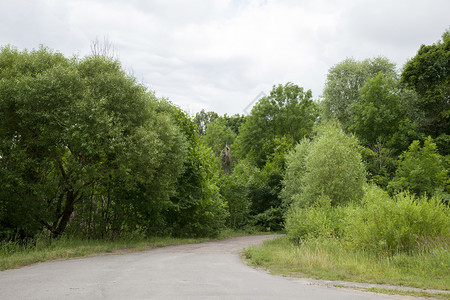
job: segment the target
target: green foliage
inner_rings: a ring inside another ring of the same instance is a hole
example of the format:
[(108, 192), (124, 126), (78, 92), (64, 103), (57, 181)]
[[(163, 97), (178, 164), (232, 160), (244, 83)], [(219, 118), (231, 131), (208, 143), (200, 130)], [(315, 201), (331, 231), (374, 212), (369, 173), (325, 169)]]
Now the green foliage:
[(264, 166), (273, 150), (269, 145), (276, 138), (287, 137), (295, 142), (301, 139), (310, 133), (318, 115), (316, 103), (312, 99), (311, 91), (304, 92), (303, 88), (291, 83), (283, 85), (274, 86), (269, 96), (261, 99), (253, 108), (250, 115), (240, 129), (240, 133), (236, 141), (235, 147), (238, 158), (243, 159), (249, 159), (260, 168)]
[(313, 203), (322, 196), (330, 197), (332, 206), (360, 200), (363, 194), (363, 186), (365, 182), (365, 171), (360, 154), (358, 150), (358, 140), (353, 136), (345, 134), (341, 128), (332, 123), (327, 123), (318, 128), (318, 135), (311, 143), (303, 142), (288, 157), (287, 167), (288, 171), (284, 181), (284, 188), (283, 197), (287, 203), (295, 200), (301, 207), (305, 207)]
[(200, 135), (205, 135), (206, 133), (206, 129), (209, 123), (210, 123), (220, 116), (215, 112), (209, 111), (211, 112), (206, 112), (203, 108), (200, 112), (196, 113), (194, 120), (197, 126), (197, 130)]
[(250, 195), (251, 187), (254, 182), (258, 172), (257, 168), (245, 161), (241, 161), (233, 168), (233, 172), (230, 174), (223, 174), (221, 177), (219, 182), (220, 192), (227, 204), (229, 213), (229, 219), (228, 224), (230, 227), (235, 229), (240, 228), (249, 224), (249, 220), (251, 208), (251, 204)]
[(298, 242), (306, 239), (318, 237), (333, 237), (340, 236), (342, 231), (342, 220), (344, 217), (344, 211), (342, 207), (331, 207), (331, 199), (325, 196), (323, 196), (318, 198), (316, 202), (311, 206), (305, 208), (297, 205), (293, 204), (286, 214), (285, 227), (287, 235), (291, 240)]
[(226, 125), (226, 120), (220, 117), (209, 123), (207, 127), (205, 135), (203, 136), (201, 140), (203, 144), (211, 148), (214, 152), (216, 156), (220, 156), (221, 152), (225, 148), (226, 144), (231, 145), (234, 141), (236, 137), (236, 133), (232, 129)]
[(270, 149), (273, 149), (265, 165), (257, 175), (251, 187), (251, 192), (250, 196), (252, 205), (252, 213), (254, 216), (254, 224), (264, 230), (270, 228), (273, 230), (281, 230), (282, 217), (283, 211), (280, 207), (281, 205), (281, 200), (279, 196), (282, 186), (281, 182), (283, 177), (283, 171), (285, 167), (285, 156), (292, 147), (292, 141), (286, 137), (281, 138), (274, 138), (270, 143)]
[(217, 236), (224, 227), (226, 219), (228, 216), (226, 203), (223, 199), (219, 192), (218, 183), (219, 177), (221, 173), (218, 160), (214, 155), (213, 151), (197, 142), (190, 145), (184, 172), (179, 180), (176, 193), (171, 199), (171, 205), (167, 211), (166, 215), (167, 221), (172, 231), (171, 234), (177, 236)]
[(392, 191), (408, 190), (419, 195), (429, 195), (442, 194), (442, 192), (449, 193), (449, 182), (448, 172), (445, 167), (443, 157), (439, 154), (436, 145), (430, 136), (425, 141), (423, 147), (420, 147), (420, 142), (417, 140), (412, 143), (407, 151), (402, 154), (399, 159), (399, 164), (394, 178), (389, 184), (389, 189)]
[(99, 55), (82, 59), (74, 58), (68, 59), (43, 47), (37, 50), (21, 52), (11, 47), (5, 47), (0, 50), (0, 105), (1, 109), (0, 130), (0, 220), (1, 232), (8, 235), (18, 232), (20, 237), (29, 237), (45, 228), (54, 236), (59, 236), (68, 228), (73, 231), (89, 236), (115, 236), (124, 231), (148, 230), (151, 224), (162, 223), (161, 213), (168, 205), (170, 196), (174, 193), (178, 175), (182, 172), (187, 138), (179, 129), (174, 111), (167, 103), (160, 101), (123, 71), (119, 62)]
[(353, 116), (351, 111), (351, 107), (360, 100), (360, 90), (365, 84), (368, 78), (374, 77), (376, 74), (381, 73), (390, 76), (395, 76), (395, 65), (387, 59), (383, 57), (379, 57), (372, 59), (367, 59), (363, 61), (357, 61), (351, 58), (345, 60), (332, 67), (328, 73), (323, 95), (322, 108), (322, 114), (325, 119), (337, 119), (346, 130), (353, 120)]
[(380, 138), (376, 144), (370, 147), (361, 147), (361, 153), (362, 157), (369, 175), (370, 181), (376, 184), (381, 187), (386, 188), (394, 176), (395, 171), (397, 166), (397, 162), (392, 150), (384, 146), (385, 145)]
[(258, 229), (264, 231), (281, 231), (283, 228), (282, 220), (283, 214), (283, 210), (279, 207), (271, 207), (260, 213), (254, 216), (252, 220), (252, 225)]
[(303, 177), (307, 171), (306, 166), (306, 158), (309, 152), (309, 149), (311, 142), (309, 139), (305, 138), (296, 145), (294, 149), (287, 153), (285, 158), (286, 162), (286, 167), (284, 175), (282, 182), (283, 187), (280, 193), (280, 196), (283, 202), (283, 207), (288, 208), (303, 192)]
[[(450, 131), (450, 105), (449, 101), (450, 93), (450, 72), (448, 67), (450, 63), (450, 35), (448, 29), (442, 36), (442, 40), (432, 45), (422, 45), (415, 56), (405, 64), (402, 74), (402, 82), (416, 91), (419, 96), (419, 101), (418, 105), (424, 116), (420, 124), (420, 128), (422, 132), (435, 138), (443, 134), (447, 136)], [(449, 153), (450, 143), (445, 143), (441, 149), (445, 155)]]
[(222, 116), (221, 115), (221, 119), (225, 120), (226, 126), (229, 128), (237, 135), (239, 134), (240, 128), (245, 121), (246, 120), (246, 116), (244, 115), (234, 114), (236, 115), (229, 116), (226, 114)]
[(401, 109), (399, 93), (396, 90), (396, 84), (392, 77), (386, 77), (383, 73), (378, 73), (375, 77), (367, 79), (365, 85), (360, 89), (361, 98), (351, 108), (354, 118), (350, 125), (350, 130), (356, 134), (367, 145), (373, 145), (379, 139), (388, 141), (394, 133), (398, 132), (400, 122), (404, 114)]
[(346, 135), (339, 127), (332, 123), (327, 123), (318, 128), (318, 135), (313, 141), (303, 140), (286, 156), (286, 172), (283, 181), (283, 189), (281, 195), (283, 199), (284, 206), (288, 208), (285, 217), (285, 228), (288, 236), (293, 240), (297, 241), (314, 237), (321, 237), (340, 236), (342, 233), (344, 213), (341, 205), (361, 199), (365, 180), (365, 171), (358, 148), (357, 141), (353, 136)]
[(444, 239), (448, 239), (450, 232), (450, 219), (449, 215), (450, 211), (448, 207), (441, 203), (440, 199), (436, 197), (429, 199), (424, 196), (417, 198), (413, 195), (408, 193), (403, 193), (397, 194), (392, 198), (385, 192), (378, 187), (372, 186), (367, 189), (364, 197), (362, 206), (355, 206), (347, 211), (345, 233), (347, 241), (351, 247), (370, 250), (369, 251), (394, 253), (398, 251), (410, 251), (434, 240)]

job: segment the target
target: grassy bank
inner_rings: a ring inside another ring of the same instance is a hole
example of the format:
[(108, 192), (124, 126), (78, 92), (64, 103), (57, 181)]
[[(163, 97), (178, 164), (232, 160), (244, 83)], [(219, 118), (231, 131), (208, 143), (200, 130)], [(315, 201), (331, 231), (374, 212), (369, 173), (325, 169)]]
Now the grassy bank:
[(377, 255), (363, 250), (348, 250), (337, 239), (312, 239), (296, 246), (285, 237), (281, 237), (270, 241), (266, 241), (262, 246), (246, 249), (244, 254), (252, 265), (264, 267), (276, 274), (303, 277), (310, 277), (318, 279), (337, 280), (398, 285), (429, 289), (449, 290), (450, 286), (450, 252), (443, 247), (436, 247), (431, 250), (417, 252), (410, 254), (401, 253), (392, 255)]
[(64, 259), (111, 253), (129, 252), (150, 249), (157, 247), (172, 245), (201, 242), (208, 239), (190, 239), (162, 238), (158, 237), (154, 238), (131, 240), (86, 240), (74, 238), (63, 238), (50, 242), (36, 242), (25, 244), (13, 243), (15, 242), (4, 243), (0, 245), (0, 270), (12, 269), (35, 263), (59, 259)]
[[(0, 270), (10, 269), (45, 261), (82, 257), (93, 255), (101, 255), (111, 253), (121, 253), (145, 250), (164, 246), (203, 242), (211, 240), (233, 237), (249, 235), (249, 232), (228, 230), (221, 233), (220, 236), (214, 239), (210, 238), (182, 238), (160, 237), (145, 238), (139, 235), (120, 240), (96, 239), (89, 239), (89, 240), (72, 237), (63, 237), (59, 239), (51, 241), (44, 236), (39, 236), (32, 240), (26, 243), (12, 242), (0, 242)], [(252, 232), (252, 234), (264, 234), (260, 233)]]

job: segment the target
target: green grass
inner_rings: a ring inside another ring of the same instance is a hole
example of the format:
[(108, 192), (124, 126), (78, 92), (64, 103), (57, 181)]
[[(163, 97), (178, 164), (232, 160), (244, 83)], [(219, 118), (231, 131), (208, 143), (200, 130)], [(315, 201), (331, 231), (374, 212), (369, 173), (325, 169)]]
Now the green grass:
[(0, 271), (3, 270), (17, 268), (35, 263), (61, 259), (65, 259), (90, 256), (95, 255), (101, 255), (113, 253), (123, 253), (146, 250), (158, 247), (183, 244), (196, 243), (226, 238), (244, 236), (251, 234), (267, 234), (267, 233), (230, 230), (225, 230), (216, 238), (182, 238), (160, 237), (145, 238), (139, 235), (131, 236), (126, 239), (119, 240), (97, 239), (83, 239), (72, 237), (63, 237), (59, 239), (51, 241), (44, 235), (38, 235), (34, 240), (27, 243), (11, 242), (0, 242)]
[(158, 237), (154, 238), (131, 240), (86, 240), (74, 238), (63, 238), (49, 242), (38, 241), (30, 245), (23, 245), (12, 242), (0, 244), (0, 270), (16, 268), (34, 263), (60, 259), (65, 259), (112, 253), (120, 253), (137, 251), (172, 245), (203, 242), (208, 239), (190, 239), (162, 238)]
[(339, 280), (406, 286), (428, 289), (448, 290), (450, 286), (450, 252), (443, 247), (436, 247), (430, 251), (424, 251), (411, 254), (400, 253), (393, 255), (377, 255), (367, 251), (346, 249), (338, 239), (312, 239), (299, 245), (294, 244), (286, 237), (282, 237), (264, 242), (263, 246), (253, 247), (245, 250), (244, 254), (251, 265), (263, 267), (275, 274), (302, 277), (309, 277), (318, 279)]
[(397, 295), (407, 296), (418, 297), (426, 298), (439, 299), (450, 299), (450, 294), (448, 293), (432, 293), (424, 291), (420, 291), (398, 290), (390, 289), (376, 288), (351, 288), (354, 289), (369, 292), (380, 293), (384, 294)]

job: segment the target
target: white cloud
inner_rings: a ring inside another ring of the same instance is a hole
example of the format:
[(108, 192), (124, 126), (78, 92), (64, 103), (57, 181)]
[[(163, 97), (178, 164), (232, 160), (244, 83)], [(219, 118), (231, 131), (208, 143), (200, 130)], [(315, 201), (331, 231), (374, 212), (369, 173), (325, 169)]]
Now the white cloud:
[(361, 0), (330, 0), (308, 1), (281, 0), (277, 1), (201, 0), (152, 1), (132, 0), (128, 1), (112, 0), (42, 0), (32, 1), (16, 0), (0, 3), (0, 45), (11, 43), (21, 48), (34, 48), (44, 44), (69, 56), (73, 54), (88, 55), (90, 43), (97, 37), (107, 37), (114, 45), (120, 59), (126, 68), (132, 70), (134, 75), (148, 85), (160, 96), (168, 97), (176, 104), (193, 113), (203, 108), (221, 113), (243, 113), (243, 109), (262, 91), (268, 93), (273, 85), (290, 81), (313, 91), (315, 98), (321, 94), (328, 69), (333, 65), (350, 56), (360, 59), (381, 55), (388, 57), (400, 65), (415, 54), (421, 44), (435, 42), (449, 25), (446, 12), (450, 11), (450, 2), (443, 0), (415, 1)]

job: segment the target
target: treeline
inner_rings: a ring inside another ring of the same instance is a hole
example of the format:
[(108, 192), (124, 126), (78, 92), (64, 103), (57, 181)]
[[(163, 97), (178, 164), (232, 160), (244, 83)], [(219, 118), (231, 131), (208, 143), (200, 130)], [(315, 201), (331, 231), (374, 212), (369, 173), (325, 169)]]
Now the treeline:
[(285, 229), (291, 239), (297, 241), (309, 238), (325, 237), (342, 238), (348, 245), (385, 251), (397, 251), (408, 250), (436, 239), (448, 245), (450, 233), (449, 201), (450, 197), (450, 99), (450, 34), (447, 30), (436, 44), (421, 47), (416, 56), (409, 60), (399, 73), (394, 64), (385, 57), (362, 60), (346, 59), (329, 70), (322, 100), (314, 101), (310, 92), (292, 83), (274, 86), (268, 97), (262, 98), (253, 108), (249, 116), (219, 116), (213, 112), (202, 111), (195, 116), (202, 136), (202, 142), (219, 154), (226, 144), (230, 144), (233, 158), (233, 171), (222, 179), (221, 192), (229, 206), (229, 227), (255, 226), (275, 230)]
[[(410, 236), (449, 236), (449, 227), (450, 111), (449, 97), (450, 34), (447, 30), (437, 44), (421, 47), (416, 55), (399, 72), (393, 63), (382, 57), (358, 61), (349, 58), (330, 69), (322, 99), (313, 99), (312, 92), (292, 83), (275, 85), (269, 95), (257, 102), (248, 116), (238, 115), (228, 116), (202, 110), (192, 118), (165, 99), (159, 99), (125, 72), (118, 61), (100, 55), (68, 58), (42, 47), (33, 51), (21, 51), (9, 46), (0, 49), (0, 239), (29, 238), (42, 231), (55, 237), (66, 234), (95, 238), (117, 238), (129, 235), (215, 236), (225, 228), (256, 230), (285, 230), (293, 240), (320, 235), (355, 237), (367, 236), (370, 217), (363, 214), (374, 210), (384, 212), (384, 216), (373, 215), (374, 223), (401, 213), (439, 221), (422, 226), (412, 216), (403, 226)], [(418, 231), (407, 226), (408, 222), (432, 231)], [(423, 204), (430, 213), (421, 213), (418, 202)], [(348, 226), (351, 220), (361, 220), (353, 227)], [(415, 215), (405, 206), (420, 212)]]
[(201, 144), (194, 121), (184, 112), (164, 99), (159, 99), (125, 72), (118, 61), (104, 56), (94, 55), (83, 58), (67, 58), (44, 47), (31, 51), (23, 51), (7, 46), (0, 49), (0, 239), (29, 238), (43, 231), (54, 237), (67, 233), (90, 238), (113, 238), (133, 234), (158, 235), (215, 235), (223, 226), (226, 215), (226, 205), (218, 191), (219, 172), (213, 152)]

